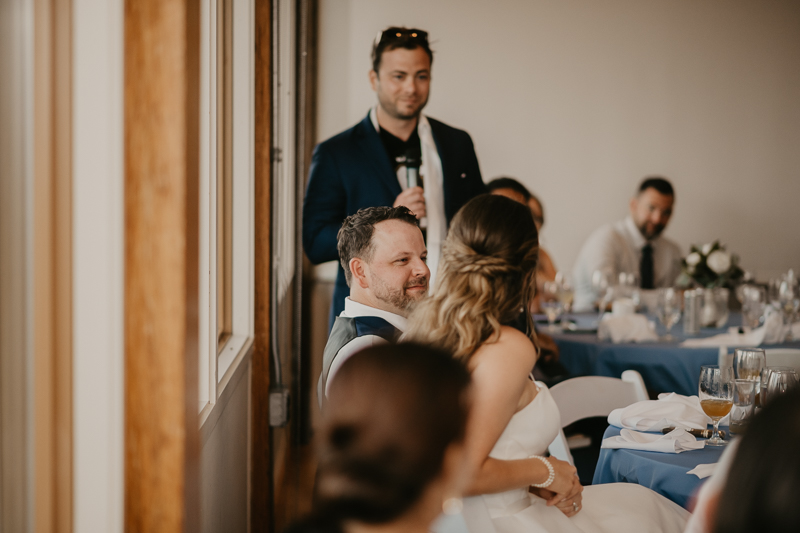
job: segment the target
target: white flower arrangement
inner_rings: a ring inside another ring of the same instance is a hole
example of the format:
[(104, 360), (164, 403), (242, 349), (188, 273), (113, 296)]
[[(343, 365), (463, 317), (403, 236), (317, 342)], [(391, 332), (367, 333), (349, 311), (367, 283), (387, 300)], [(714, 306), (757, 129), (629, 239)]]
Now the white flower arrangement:
[(744, 272), (738, 265), (738, 256), (728, 253), (723, 245), (717, 241), (705, 244), (700, 247), (693, 245), (689, 253), (682, 261), (682, 272), (677, 284), (686, 287), (694, 285), (706, 288), (723, 287), (732, 287), (734, 283), (743, 277)]

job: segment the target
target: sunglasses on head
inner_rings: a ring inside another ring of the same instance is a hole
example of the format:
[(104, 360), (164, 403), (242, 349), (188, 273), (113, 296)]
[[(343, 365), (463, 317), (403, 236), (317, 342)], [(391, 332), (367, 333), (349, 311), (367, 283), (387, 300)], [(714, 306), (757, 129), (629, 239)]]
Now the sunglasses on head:
[(428, 34), (426, 31), (415, 29), (392, 27), (378, 33), (375, 40), (375, 47), (377, 47), (383, 43), (403, 41), (412, 41), (427, 42)]

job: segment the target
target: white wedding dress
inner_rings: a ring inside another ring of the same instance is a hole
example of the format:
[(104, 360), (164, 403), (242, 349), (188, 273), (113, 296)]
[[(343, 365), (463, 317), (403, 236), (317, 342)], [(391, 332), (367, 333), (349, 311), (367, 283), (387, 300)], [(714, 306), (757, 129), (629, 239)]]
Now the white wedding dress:
[[(656, 533), (682, 533), (690, 513), (673, 502), (645, 487), (636, 484), (616, 483), (584, 487), (582, 509), (570, 519), (554, 506), (548, 507), (545, 500), (529, 493), (524, 488), (482, 496), (497, 533), (591, 533)], [(539, 384), (539, 392), (531, 403), (514, 415), (491, 452), (490, 457), (505, 460), (525, 459), (532, 455), (543, 455), (561, 427), (559, 411), (546, 386)]]

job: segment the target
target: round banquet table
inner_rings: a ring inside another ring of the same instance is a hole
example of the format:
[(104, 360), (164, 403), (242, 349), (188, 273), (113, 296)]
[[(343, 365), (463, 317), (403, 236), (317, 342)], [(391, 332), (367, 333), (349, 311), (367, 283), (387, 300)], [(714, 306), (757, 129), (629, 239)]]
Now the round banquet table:
[[(601, 449), (593, 480), (593, 485), (618, 482), (637, 483), (653, 490), (685, 508), (687, 507), (692, 497), (707, 478), (701, 480), (695, 475), (686, 473), (701, 464), (717, 463), (725, 447), (704, 447), (703, 449), (686, 451), (676, 454), (624, 449)], [(605, 432), (603, 439), (619, 435), (620, 429), (610, 425)], [(727, 432), (727, 427), (722, 428)]]
[[(562, 332), (552, 333), (537, 320), (539, 330), (552, 336), (560, 350), (560, 361), (567, 369), (571, 377), (591, 375), (614, 377), (620, 377), (623, 371), (630, 369), (636, 370), (641, 374), (649, 393), (674, 392), (688, 396), (697, 394), (698, 382), (701, 365), (718, 365), (718, 347), (689, 348), (680, 347), (679, 343), (687, 338), (682, 332), (682, 322), (671, 328), (676, 341), (670, 342), (623, 343), (615, 344), (610, 341), (600, 341), (591, 326), (596, 328), (597, 313), (570, 315), (570, 319), (585, 332)], [(703, 328), (697, 337), (706, 337), (726, 332), (728, 327), (719, 329)], [(728, 326), (741, 325), (741, 314), (731, 313)], [(800, 341), (777, 345), (781, 347), (800, 348)], [(663, 336), (663, 328), (659, 325), (657, 331)], [(764, 346), (768, 348), (777, 346)]]

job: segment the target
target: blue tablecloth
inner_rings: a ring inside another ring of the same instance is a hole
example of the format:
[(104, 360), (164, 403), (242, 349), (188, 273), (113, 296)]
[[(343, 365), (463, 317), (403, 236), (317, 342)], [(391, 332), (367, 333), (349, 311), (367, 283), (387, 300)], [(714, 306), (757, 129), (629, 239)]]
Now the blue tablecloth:
[[(592, 484), (620, 482), (636, 483), (649, 488), (686, 508), (691, 498), (705, 480), (687, 472), (700, 464), (709, 464), (718, 462), (724, 447), (706, 447), (700, 450), (692, 450), (676, 454), (620, 449), (601, 449)], [(609, 425), (604, 434), (604, 438), (620, 435), (620, 429)]]
[[(687, 337), (681, 334), (682, 324), (678, 324), (672, 329), (676, 340), (670, 343), (659, 342), (614, 344), (609, 341), (599, 341), (595, 333), (556, 333), (552, 335), (560, 350), (560, 361), (567, 369), (572, 377), (587, 375), (619, 377), (624, 370), (633, 369), (641, 374), (649, 391), (654, 393), (669, 392), (676, 392), (683, 395), (696, 395), (701, 365), (714, 365), (718, 363), (718, 348), (681, 348), (677, 344)], [(578, 315), (574, 317), (579, 325), (596, 318), (596, 314), (591, 315)], [(705, 337), (725, 332), (725, 329), (703, 329), (700, 335)], [(728, 325), (736, 325), (741, 323), (741, 315), (732, 313)], [(786, 347), (800, 348), (800, 341), (780, 345)], [(542, 332), (549, 333), (546, 328)]]

